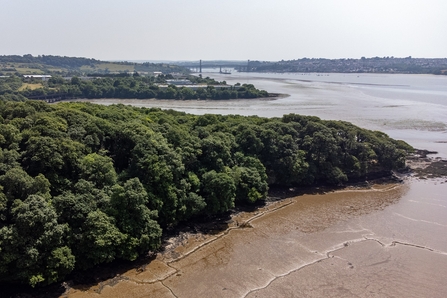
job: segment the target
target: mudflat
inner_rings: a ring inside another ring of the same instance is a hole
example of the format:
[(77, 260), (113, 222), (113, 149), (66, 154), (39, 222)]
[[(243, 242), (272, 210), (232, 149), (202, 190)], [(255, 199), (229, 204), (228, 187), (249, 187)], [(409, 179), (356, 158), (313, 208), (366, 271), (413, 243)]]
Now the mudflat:
[(447, 221), (445, 214), (447, 207), (441, 195), (447, 190), (447, 183), (442, 180), (420, 180), (412, 178), (405, 184), (380, 184), (362, 188), (352, 187), (342, 190), (295, 197), (272, 203), (254, 212), (244, 212), (234, 215), (227, 229), (215, 234), (187, 233), (168, 240), (166, 249), (147, 265), (130, 270), (112, 279), (94, 285), (75, 286), (64, 293), (69, 297), (322, 297), (384, 297), (389, 296), (412, 297), (443, 297), (447, 289), (444, 279), (447, 274), (447, 240), (445, 236)]

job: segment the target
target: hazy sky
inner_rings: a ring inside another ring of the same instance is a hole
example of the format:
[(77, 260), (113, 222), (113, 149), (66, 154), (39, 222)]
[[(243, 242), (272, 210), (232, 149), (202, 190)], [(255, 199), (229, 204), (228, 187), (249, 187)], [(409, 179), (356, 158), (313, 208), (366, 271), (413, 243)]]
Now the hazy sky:
[(20, 54), (73, 56), (110, 60), (208, 60), (212, 59), (257, 60), (285, 60), (303, 58), (355, 58), (380, 56), (411, 57), (447, 57), (447, 0), (241, 0), (77, 0), (73, 1), (51, 0), (0, 0), (0, 55)]

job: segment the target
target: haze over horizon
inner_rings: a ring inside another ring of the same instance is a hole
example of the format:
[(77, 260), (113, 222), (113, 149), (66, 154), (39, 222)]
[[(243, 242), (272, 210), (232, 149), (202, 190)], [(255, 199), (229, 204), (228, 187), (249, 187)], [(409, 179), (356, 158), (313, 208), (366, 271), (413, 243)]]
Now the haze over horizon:
[(372, 2), (351, 0), (321, 0), (312, 2), (301, 0), (229, 0), (225, 1), (193, 0), (187, 1), (175, 0), (163, 1), (147, 0), (110, 1), (101, 0), (91, 1), (81, 0), (70, 2), (51, 0), (36, 1), (28, 0), (0, 0), (2, 11), (0, 38), (1, 42), (0, 55), (54, 55), (95, 58), (101, 60), (248, 60), (276, 61), (304, 58), (353, 58), (382, 56), (430, 58), (447, 58), (447, 39), (444, 32), (447, 27), (447, 0), (380, 0)]

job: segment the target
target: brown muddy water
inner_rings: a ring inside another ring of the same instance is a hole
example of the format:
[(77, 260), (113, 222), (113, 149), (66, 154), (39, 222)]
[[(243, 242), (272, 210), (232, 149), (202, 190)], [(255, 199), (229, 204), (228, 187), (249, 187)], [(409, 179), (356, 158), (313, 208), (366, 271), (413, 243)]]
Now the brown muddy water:
[[(168, 240), (165, 251), (148, 264), (134, 268), (111, 279), (92, 285), (74, 285), (63, 295), (70, 297), (446, 297), (447, 290), (447, 177), (426, 179), (413, 177), (404, 177), (404, 183), (373, 185), (363, 188), (351, 187), (343, 190), (324, 193), (303, 195), (272, 203), (254, 212), (235, 214), (227, 229), (216, 234), (182, 233), (179, 237)], [(197, 114), (211, 113), (253, 115), (275, 117), (290, 113), (320, 116), (324, 119), (344, 120), (369, 129), (381, 130), (418, 148), (438, 151), (437, 157), (447, 158), (447, 77), (399, 75), (289, 74), (236, 74), (229, 76), (209, 74), (219, 80), (225, 80), (229, 83), (249, 83), (271, 92), (286, 93), (291, 96), (274, 100), (205, 101), (113, 100), (93, 101), (102, 104), (122, 103), (139, 106), (169, 108)]]

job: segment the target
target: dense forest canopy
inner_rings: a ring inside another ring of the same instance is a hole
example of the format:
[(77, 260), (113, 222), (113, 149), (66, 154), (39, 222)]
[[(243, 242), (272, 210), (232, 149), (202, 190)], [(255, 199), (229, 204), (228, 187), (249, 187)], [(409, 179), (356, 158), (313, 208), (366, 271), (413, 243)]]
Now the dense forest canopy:
[(197, 216), (204, 217), (226, 212), (240, 204), (251, 204), (265, 200), (269, 186), (297, 187), (323, 183), (334, 185), (403, 167), (406, 150), (412, 149), (405, 142), (393, 140), (381, 132), (365, 130), (343, 121), (323, 121), (318, 118), (291, 114), (279, 118), (209, 115), (197, 116), (171, 110), (140, 108), (121, 105), (104, 106), (85, 103), (63, 103), (52, 105), (37, 101), (8, 101), (4, 94), (0, 101), (0, 281), (26, 283), (34, 286), (52, 283), (62, 279), (73, 270), (82, 270), (117, 259), (131, 260), (160, 246), (162, 230)]

